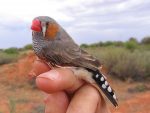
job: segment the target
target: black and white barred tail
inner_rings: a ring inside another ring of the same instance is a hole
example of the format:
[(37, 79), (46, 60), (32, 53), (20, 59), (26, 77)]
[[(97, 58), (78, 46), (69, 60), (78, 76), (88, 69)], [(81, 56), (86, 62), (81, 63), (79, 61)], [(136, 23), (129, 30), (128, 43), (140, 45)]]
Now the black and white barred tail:
[(92, 74), (93, 72), (93, 76), (92, 76), (95, 81), (96, 82), (98, 86), (106, 96), (116, 108), (118, 106), (117, 99), (117, 98), (114, 91), (106, 80), (103, 74), (102, 74), (98, 71), (94, 72), (93, 70)]

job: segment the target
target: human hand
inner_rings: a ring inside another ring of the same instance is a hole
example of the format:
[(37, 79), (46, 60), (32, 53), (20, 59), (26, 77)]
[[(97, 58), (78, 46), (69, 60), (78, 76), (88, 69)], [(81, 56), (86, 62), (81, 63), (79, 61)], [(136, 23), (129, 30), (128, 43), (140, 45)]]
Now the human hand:
[(34, 63), (32, 72), (34, 72), (34, 75), (38, 75), (36, 79), (36, 83), (39, 89), (45, 92), (46, 92), (47, 96), (45, 100), (45, 113), (110, 113), (110, 112), (105, 102), (105, 101), (101, 95), (97, 90), (96, 88), (89, 84), (84, 82), (85, 81), (80, 80), (74, 75), (72, 71), (67, 68), (58, 68), (52, 69), (46, 64), (42, 61), (40, 60), (36, 60)]

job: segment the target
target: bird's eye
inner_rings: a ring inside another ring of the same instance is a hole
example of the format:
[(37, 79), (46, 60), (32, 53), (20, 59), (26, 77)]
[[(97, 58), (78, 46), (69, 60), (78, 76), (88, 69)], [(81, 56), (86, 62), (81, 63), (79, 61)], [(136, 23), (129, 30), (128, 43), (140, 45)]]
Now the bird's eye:
[(35, 18), (32, 22), (31, 28), (33, 31), (40, 32), (42, 31), (41, 23), (40, 20), (36, 19)]

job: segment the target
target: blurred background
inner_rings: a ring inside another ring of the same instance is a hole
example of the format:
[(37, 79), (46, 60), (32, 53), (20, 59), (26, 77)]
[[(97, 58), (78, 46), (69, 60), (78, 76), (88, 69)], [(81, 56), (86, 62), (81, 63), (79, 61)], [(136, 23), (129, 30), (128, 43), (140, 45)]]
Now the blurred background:
[(30, 27), (32, 20), (37, 16), (49, 16), (55, 19), (70, 35), (81, 47), (99, 59), (103, 65), (103, 72), (107, 74), (109, 80), (113, 86), (119, 98), (120, 108), (115, 110), (110, 104), (110, 108), (113, 113), (150, 113), (150, 87), (149, 83), (150, 79), (150, 11), (150, 0), (21, 0), (0, 0), (0, 97), (1, 95), (0, 104), (0, 113), (43, 113), (44, 111), (43, 95), (36, 87), (33, 80), (29, 79), (28, 74), (30, 71), (35, 58), (35, 56), (32, 50), (32, 39)]

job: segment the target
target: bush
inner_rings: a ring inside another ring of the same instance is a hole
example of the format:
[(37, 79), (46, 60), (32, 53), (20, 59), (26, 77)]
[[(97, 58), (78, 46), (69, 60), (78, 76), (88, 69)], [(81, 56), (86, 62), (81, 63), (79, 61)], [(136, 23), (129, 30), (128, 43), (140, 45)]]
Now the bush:
[(90, 45), (85, 44), (81, 44), (80, 47), (85, 48), (86, 48)]
[(18, 54), (19, 53), (17, 48), (12, 48), (14, 47), (6, 49), (3, 51), (8, 54)]
[(111, 70), (110, 72), (115, 75), (125, 80), (126, 79), (131, 78), (135, 80), (139, 80), (143, 78), (146, 78), (147, 72), (146, 67), (147, 63), (146, 60), (148, 57), (149, 56), (145, 56), (145, 59), (142, 55), (139, 51), (138, 51), (131, 53), (127, 51), (120, 51), (115, 55), (113, 55), (117, 57), (116, 63), (117, 62), (110, 70)]
[(138, 47), (138, 44), (134, 41), (128, 41), (125, 43), (125, 47), (130, 50), (133, 51)]
[(141, 42), (141, 44), (150, 44), (150, 36), (146, 36), (148, 37), (144, 37)]
[(128, 40), (136, 43), (138, 43), (137, 39), (135, 37), (132, 37)]
[(27, 50), (31, 50), (32, 48), (32, 44), (29, 44), (23, 47), (25, 48), (23, 49)]
[(103, 45), (106, 46), (114, 46), (114, 42), (110, 41), (105, 42)]
[(17, 54), (8, 54), (4, 52), (0, 52), (0, 65), (11, 63), (17, 60), (18, 56)]
[(100, 42), (88, 45), (89, 44), (82, 44), (81, 46), (82, 48), (95, 47), (106, 47), (110, 46), (123, 47), (124, 46), (124, 42), (118, 41), (108, 41), (104, 42)]
[(141, 80), (150, 77), (150, 51), (143, 51), (135, 50), (134, 52), (130, 52), (128, 49), (115, 47), (102, 47), (100, 48), (89, 48), (85, 49), (87, 50), (99, 59), (108, 69), (109, 74), (113, 75), (114, 76), (118, 77), (123, 80), (126, 80), (130, 78), (134, 80)]
[(114, 41), (114, 46), (119, 47), (123, 47), (124, 45), (124, 43), (120, 41), (116, 41), (115, 43)]

